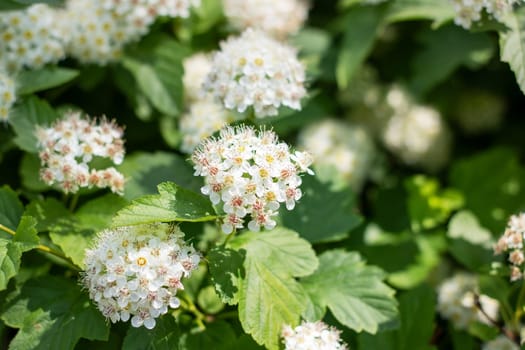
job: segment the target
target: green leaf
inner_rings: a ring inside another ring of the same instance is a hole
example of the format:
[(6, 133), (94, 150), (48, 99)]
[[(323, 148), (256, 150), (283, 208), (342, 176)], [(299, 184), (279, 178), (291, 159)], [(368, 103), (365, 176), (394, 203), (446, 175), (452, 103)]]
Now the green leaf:
[(214, 288), (214, 286), (206, 286), (200, 290), (197, 300), (199, 307), (207, 314), (216, 314), (220, 312), (224, 308), (224, 304), (221, 300)]
[(183, 73), (182, 60), (187, 50), (181, 46), (173, 39), (168, 36), (159, 34), (150, 36), (143, 40), (139, 45), (124, 56), (122, 62), (124, 67), (129, 70), (134, 77), (140, 90), (157, 109), (166, 115), (173, 116), (177, 116), (180, 112), (182, 108), (182, 77)]
[(301, 315), (307, 308), (310, 302), (303, 288), (294, 278), (308, 275), (314, 271), (318, 263), (314, 252), (309, 243), (301, 239), (295, 232), (281, 228), (277, 228), (271, 231), (262, 233), (248, 232), (235, 238), (230, 242), (232, 249), (246, 251), (246, 256), (244, 262), (245, 276), (241, 281), (238, 297), (239, 303), (239, 318), (245, 332), (249, 333), (259, 344), (263, 344), (270, 349), (279, 349), (279, 338), (284, 324), (297, 325)]
[(364, 350), (399, 350), (412, 349), (425, 350), (436, 349), (430, 344), (434, 329), (435, 307), (435, 299), (434, 292), (430, 286), (422, 285), (422, 286), (404, 293), (399, 297), (400, 327), (398, 330), (383, 332), (372, 336), (366, 333), (359, 334), (359, 349)]
[(493, 41), (489, 34), (485, 33), (472, 33), (461, 28), (453, 24), (434, 30), (429, 29), (418, 34), (417, 38), (419, 42), (424, 48), (415, 55), (412, 64), (412, 80), (411, 82), (412, 90), (423, 94), (438, 84), (446, 80), (460, 65), (465, 65), (473, 69), (485, 64), (492, 58), (495, 51), (495, 46)]
[(78, 76), (79, 72), (73, 69), (53, 66), (49, 66), (36, 70), (23, 70), (16, 75), (17, 94), (22, 95), (29, 94), (59, 86), (72, 80)]
[(507, 62), (514, 73), (516, 77), (517, 82), (524, 94), (525, 92), (525, 7), (522, 6), (517, 8), (513, 11), (508, 11), (502, 22), (508, 27), (506, 29), (499, 32), (500, 57), (503, 62)]
[(58, 6), (63, 4), (64, 0), (0, 0), (0, 11), (20, 10), (25, 8), (31, 5), (39, 3), (44, 3), (53, 6)]
[(20, 175), (23, 186), (28, 189), (32, 191), (39, 192), (51, 189), (51, 187), (43, 182), (40, 178), (40, 159), (37, 154), (25, 153), (22, 158), (20, 169)]
[(122, 350), (169, 350), (178, 349), (179, 339), (181, 335), (178, 326), (175, 322), (174, 318), (170, 315), (164, 315), (157, 319), (155, 328), (151, 330), (141, 327), (138, 328), (130, 327), (124, 339)]
[(90, 228), (96, 230), (101, 230), (110, 226), (114, 214), (128, 204), (127, 200), (115, 194), (110, 193), (94, 199), (82, 205), (75, 214), (80, 224), (87, 228)]
[(455, 14), (454, 9), (448, 2), (441, 0), (390, 0), (390, 5), (386, 17), (386, 21), (391, 22), (389, 23), (395, 22), (419, 20), (433, 20), (434, 22), (433, 26), (435, 27), (454, 18)]
[(230, 325), (223, 321), (218, 321), (207, 325), (206, 329), (201, 331), (183, 334), (180, 340), (180, 350), (196, 350), (205, 349), (224, 350), (237, 349), (234, 346), (236, 339), (235, 333)]
[(409, 212), (411, 224), (411, 229), (415, 232), (434, 228), (446, 221), (453, 211), (460, 208), (463, 204), (463, 199), (460, 193), (452, 189), (447, 189), (441, 190), (437, 180), (421, 175), (416, 175), (405, 180), (405, 184), (408, 194), (407, 205)]
[(82, 292), (78, 282), (52, 276), (47, 276), (27, 281), (18, 290), (8, 295), (5, 305), (5, 311), (2, 315), (2, 319), (8, 326), (20, 329), (10, 344), (10, 349), (17, 350), (59, 349), (63, 350), (72, 349), (80, 338), (85, 338), (93, 340), (107, 340), (109, 333), (109, 328), (103, 316), (90, 302), (86, 293)]
[[(523, 200), (525, 196), (525, 170), (520, 164), (518, 156), (514, 151), (504, 148), (494, 148), (487, 151), (459, 161), (453, 164), (450, 174), (450, 182), (453, 187), (461, 191), (465, 199), (465, 208), (471, 211), (477, 218), (482, 226), (490, 230), (492, 234), (498, 236), (502, 234), (509, 216), (525, 209), (525, 204)], [(483, 176), (489, 174), (491, 176)]]
[(475, 216), (470, 211), (462, 211), (454, 215), (450, 221), (447, 234), (449, 238), (449, 250), (456, 260), (457, 260), (470, 269), (475, 271), (481, 268), (489, 269), (492, 262), (495, 261), (493, 250), (494, 240), (490, 232), (481, 226)]
[(119, 169), (127, 179), (124, 191), (124, 197), (130, 200), (148, 194), (153, 194), (157, 193), (157, 185), (162, 182), (167, 181), (172, 181), (185, 188), (198, 192), (203, 183), (197, 177), (193, 176), (193, 170), (189, 164), (181, 157), (173, 153), (161, 152), (150, 153), (142, 152), (137, 152), (127, 156)]
[(217, 246), (208, 253), (207, 257), (211, 278), (217, 292), (223, 301), (231, 305), (238, 303), (238, 296), (240, 284), (240, 279), (245, 278), (245, 272), (243, 264), (245, 257), (243, 249), (239, 252), (234, 250), (219, 246)]
[(343, 38), (342, 47), (337, 58), (336, 71), (336, 78), (339, 88), (343, 89), (347, 87), (357, 69), (359, 69), (371, 50), (373, 46), (377, 32), (382, 21), (383, 15), (382, 10), (377, 7), (356, 7), (350, 9), (345, 16), (345, 20), (347, 24)]
[(177, 184), (169, 182), (165, 182), (158, 185), (159, 195), (150, 195), (144, 196), (135, 200), (129, 205), (118, 212), (113, 221), (113, 226), (121, 226), (160, 222), (182, 221), (193, 222), (197, 222), (214, 220), (216, 217), (214, 210), (208, 198), (201, 195), (178, 186)]
[(37, 224), (36, 228), (38, 232), (48, 231), (55, 225), (62, 221), (72, 219), (73, 215), (64, 205), (64, 203), (54, 198), (48, 198), (35, 200), (29, 203), (26, 208), (25, 214), (32, 216), (37, 220)]
[(1, 224), (14, 231), (18, 225), (24, 209), (22, 204), (18, 198), (17, 194), (8, 186), (4, 185), (0, 190), (0, 224)]
[[(282, 219), (283, 225), (298, 232), (304, 238), (313, 243), (333, 241), (344, 239), (348, 235), (349, 231), (357, 226), (361, 223), (361, 217), (356, 214), (355, 196), (351, 190), (345, 189), (338, 191), (331, 189), (330, 183), (323, 183), (313, 176), (304, 176), (301, 187), (304, 195), (293, 210), (289, 211), (284, 208), (280, 211)], [(331, 225), (325, 225), (328, 221)]]
[(31, 96), (24, 99), (12, 110), (9, 122), (17, 135), (14, 141), (22, 150), (33, 153), (37, 153), (37, 140), (35, 135), (36, 125), (47, 126), (60, 117), (47, 102), (34, 96)]
[(375, 334), (378, 330), (380, 325), (393, 320), (397, 315), (397, 303), (394, 297), (394, 290), (387, 286), (383, 281), (385, 273), (377, 267), (367, 266), (358, 253), (354, 252), (345, 252), (341, 250), (326, 251), (319, 257), (320, 263), (318, 270), (312, 275), (302, 279), (301, 283), (315, 304), (325, 309), (328, 307), (337, 320), (342, 324), (358, 332), (364, 331)]

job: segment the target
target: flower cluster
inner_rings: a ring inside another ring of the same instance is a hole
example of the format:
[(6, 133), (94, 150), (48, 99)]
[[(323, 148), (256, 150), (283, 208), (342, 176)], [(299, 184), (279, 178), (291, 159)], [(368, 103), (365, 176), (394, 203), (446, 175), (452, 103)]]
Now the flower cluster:
[[(488, 324), (498, 319), (499, 305), (498, 301), (485, 295), (477, 295), (477, 279), (475, 275), (467, 273), (461, 272), (454, 275), (454, 276), (444, 281), (439, 287), (438, 294), (437, 308), (442, 317), (451, 320), (457, 329), (466, 329), (471, 323), (476, 321)], [(483, 312), (478, 308), (478, 304), (482, 308)]]
[(308, 6), (305, 0), (282, 0), (278, 1), (268, 0), (223, 0), (223, 6), (225, 15), (231, 24), (238, 29), (243, 30), (249, 28), (256, 28), (264, 31), (278, 38), (283, 38), (298, 31), (302, 26), (306, 19), (308, 14)]
[(197, 53), (186, 58), (183, 62), (183, 66), (184, 72), (183, 79), (184, 95), (186, 102), (191, 103), (200, 100), (203, 96), (202, 86), (206, 77), (211, 70), (212, 61), (210, 54), (201, 53)]
[(256, 117), (263, 117), (276, 115), (280, 106), (285, 106), (297, 110), (301, 109), (300, 100), (306, 95), (305, 84), (305, 70), (303, 65), (298, 61), (296, 51), (291, 47), (277, 41), (260, 30), (247, 29), (240, 37), (231, 38), (221, 43), (221, 50), (214, 55), (211, 71), (206, 78), (203, 88), (224, 104), (227, 109), (234, 109), (242, 113), (249, 107), (253, 107)]
[(39, 68), (48, 63), (54, 63), (65, 57), (65, 54), (63, 46), (64, 40), (55, 23), (55, 10), (43, 4), (35, 4), (23, 10), (0, 12), (0, 61), (3, 61), (9, 71), (16, 71), (22, 68)]
[(312, 124), (304, 129), (298, 136), (298, 142), (300, 147), (305, 149), (313, 155), (315, 160), (314, 167), (317, 173), (322, 173), (322, 168), (331, 169), (335, 169), (343, 182), (349, 184), (352, 189), (359, 191), (371, 170), (375, 155), (375, 146), (372, 138), (365, 128), (334, 119), (326, 119), (323, 121)]
[(189, 7), (200, 4), (199, 0), (168, 0), (164, 1), (132, 0), (105, 0), (101, 1), (83, 0), (68, 0), (65, 10), (58, 12), (57, 19), (66, 43), (66, 50), (68, 54), (84, 63), (90, 63), (105, 64), (118, 58), (121, 54), (125, 45), (138, 39), (148, 31), (150, 26), (158, 16), (183, 17), (189, 17)]
[(223, 232), (230, 233), (236, 229), (244, 227), (244, 217), (249, 214), (251, 218), (248, 224), (248, 228), (253, 231), (259, 231), (261, 227), (272, 229), (277, 223), (271, 218), (276, 215), (281, 203), (285, 203), (288, 210), (294, 209), (295, 202), (301, 198), (302, 193), (299, 187), (301, 183), (300, 173), (305, 171), (312, 173), (308, 168), (312, 162), (309, 154), (305, 152), (291, 152), (288, 145), (278, 141), (275, 133), (271, 131), (256, 132), (252, 127), (239, 126), (222, 128), (218, 138), (208, 138), (201, 143), (192, 155), (196, 175), (205, 177), (205, 185), (201, 189), (202, 193), (209, 196), (213, 204), (223, 203), (223, 209), (226, 214), (222, 228)]
[(525, 213), (521, 213), (518, 215), (511, 215), (504, 233), (498, 241), (494, 249), (496, 254), (507, 253), (509, 254), (508, 260), (511, 264), (511, 274), (510, 278), (512, 282), (523, 278), (523, 263), (525, 262), (525, 258), (523, 250), (523, 241), (525, 237)]
[(285, 350), (345, 350), (347, 347), (340, 338), (340, 331), (333, 327), (330, 327), (321, 321), (313, 322), (309, 322), (303, 321), (300, 325), (294, 328), (288, 325), (283, 326), (282, 336), (284, 341)]
[(15, 84), (13, 80), (7, 75), (0, 70), (0, 121), (6, 121), (9, 116), (10, 107), (11, 108), (15, 101)]
[(413, 103), (406, 93), (400, 89), (395, 87), (390, 90), (386, 96), (386, 100), (388, 104), (393, 111), (393, 115), (388, 119), (382, 129), (381, 136), (386, 148), (401, 159), (405, 164), (419, 166), (430, 171), (435, 171), (440, 169), (448, 161), (450, 150), (450, 144), (451, 138), (448, 129), (439, 112), (433, 108)]
[(183, 239), (184, 235), (178, 227), (163, 223), (124, 227), (103, 231), (97, 239), (93, 248), (86, 251), (85, 264), (86, 268), (82, 280), (84, 286), (88, 289), (90, 297), (97, 305), (98, 309), (113, 322), (130, 320), (133, 327), (144, 326), (151, 330), (155, 325), (155, 319), (168, 312), (168, 307), (177, 308), (181, 305), (176, 295), (177, 291), (185, 288), (181, 282), (183, 277), (188, 277), (199, 264), (200, 256), (191, 246), (186, 245)]
[(482, 346), (482, 350), (520, 350), (520, 347), (514, 342), (504, 335), (499, 335), (499, 336), (492, 340), (483, 344)]
[(57, 184), (66, 193), (73, 193), (84, 187), (97, 187), (102, 188), (109, 187), (113, 192), (122, 193), (124, 185), (124, 176), (113, 167), (99, 170), (90, 168), (91, 161), (96, 157), (109, 159), (116, 164), (122, 163), (125, 151), (123, 138), (123, 130), (112, 121), (108, 121), (104, 118), (98, 122), (81, 116), (81, 112), (71, 112), (48, 128), (38, 127), (36, 131), (40, 158), (42, 167), (40, 177), (48, 185)]
[(468, 30), (471, 27), (472, 23), (480, 20), (483, 10), (488, 14), (497, 20), (500, 21), (504, 15), (512, 10), (514, 5), (524, 1), (522, 0), (451, 0), (456, 14), (454, 21), (457, 25), (461, 26)]

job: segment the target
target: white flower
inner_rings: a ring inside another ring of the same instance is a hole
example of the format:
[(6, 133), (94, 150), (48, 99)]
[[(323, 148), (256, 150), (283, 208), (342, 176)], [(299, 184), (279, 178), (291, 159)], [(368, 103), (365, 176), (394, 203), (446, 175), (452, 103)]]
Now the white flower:
[(482, 350), (520, 350), (520, 348), (517, 344), (512, 341), (507, 337), (503, 335), (499, 335), (499, 336), (492, 340), (483, 344), (482, 346)]
[(507, 228), (505, 229), (504, 233), (499, 239), (494, 248), (495, 254), (509, 253), (508, 258), (510, 268), (510, 277), (511, 281), (515, 281), (523, 277), (523, 264), (525, 261), (525, 256), (523, 250), (523, 241), (525, 238), (525, 213), (519, 213), (521, 214), (511, 216), (507, 224)]
[(480, 20), (483, 10), (488, 14), (496, 19), (496, 20), (501, 21), (504, 15), (512, 10), (514, 5), (523, 2), (522, 0), (448, 0), (452, 2), (456, 15), (454, 21), (457, 25), (461, 26), (466, 29), (469, 29), (472, 25), (472, 23)]
[(15, 84), (13, 80), (6, 74), (0, 69), (0, 121), (6, 121), (9, 116), (9, 112), (16, 99), (15, 92)]
[[(442, 317), (450, 320), (457, 329), (466, 329), (472, 322), (477, 321), (485, 323), (490, 325), (492, 321), (498, 320), (499, 305), (498, 301), (485, 295), (476, 296), (478, 292), (477, 279), (474, 274), (460, 272), (455, 274), (454, 276), (446, 280), (439, 286), (437, 308)], [(476, 299), (477, 299), (483, 311), (479, 310), (477, 304)], [(488, 315), (489, 319), (485, 316)]]
[(4, 61), (8, 70), (15, 71), (25, 68), (39, 68), (48, 63), (55, 63), (65, 57), (64, 46), (64, 40), (56, 24), (56, 10), (44, 4), (36, 4), (30, 6), (23, 10), (0, 12), (0, 61)]
[(207, 76), (204, 85), (205, 91), (210, 92), (229, 109), (234, 109), (242, 113), (249, 107), (253, 107), (256, 117), (263, 117), (276, 115), (280, 106), (285, 106), (297, 110), (301, 109), (300, 100), (305, 96), (306, 92), (304, 85), (305, 79), (305, 72), (304, 67), (298, 60), (294, 49), (271, 38), (266, 34), (257, 30), (248, 29), (239, 37), (231, 38), (221, 43), (221, 50), (214, 55), (211, 72)]
[(199, 100), (203, 97), (202, 86), (208, 73), (210, 72), (212, 63), (210, 55), (203, 53), (197, 53), (186, 58), (183, 62), (184, 73), (183, 77), (184, 95), (186, 100), (191, 103)]
[(192, 153), (199, 143), (204, 139), (208, 137), (229, 123), (237, 119), (232, 113), (224, 109), (224, 107), (212, 99), (206, 98), (201, 100), (193, 102), (190, 106), (189, 112), (185, 113), (179, 120), (179, 128), (182, 135), (182, 141), (181, 150), (186, 153)]
[(38, 141), (39, 154), (42, 166), (40, 174), (41, 179), (48, 185), (57, 184), (65, 193), (76, 192), (83, 187), (97, 187), (102, 188), (109, 187), (114, 193), (122, 193), (124, 184), (124, 176), (111, 166), (105, 169), (90, 169), (90, 163), (94, 157), (107, 158), (115, 164), (122, 163), (124, 155), (123, 129), (116, 125), (114, 121), (109, 121), (104, 118), (98, 122), (81, 116), (81, 112), (69, 112), (61, 119), (48, 128), (38, 127), (35, 133)]
[(359, 191), (370, 172), (375, 154), (375, 148), (371, 135), (362, 127), (334, 119), (327, 119), (310, 125), (301, 131), (298, 137), (299, 148), (303, 148), (313, 155), (315, 160), (314, 167), (319, 174), (323, 168), (335, 169), (343, 182), (348, 183), (355, 191)]
[(130, 319), (133, 327), (144, 326), (149, 329), (154, 328), (156, 318), (168, 312), (168, 308), (179, 308), (180, 302), (176, 296), (177, 291), (184, 288), (181, 282), (182, 277), (188, 277), (197, 266), (201, 257), (191, 246), (187, 246), (183, 239), (184, 235), (178, 227), (163, 223), (158, 224), (140, 225), (106, 230), (100, 233), (92, 249), (86, 251), (85, 264), (86, 268), (82, 278), (82, 283), (89, 292), (90, 298), (94, 301), (101, 312), (114, 323), (120, 320), (125, 321)]
[(347, 347), (340, 338), (340, 331), (333, 327), (330, 327), (321, 321), (313, 322), (309, 322), (303, 321), (300, 325), (294, 328), (288, 325), (284, 325), (282, 334), (285, 350), (345, 350)]
[(232, 25), (238, 29), (243, 30), (249, 28), (255, 28), (266, 32), (278, 38), (283, 38), (298, 31), (302, 26), (306, 19), (308, 14), (308, 3), (304, 0), (282, 0), (278, 1), (268, 0), (223, 0), (223, 6), (225, 15)]
[(450, 151), (450, 143), (451, 139), (448, 128), (439, 112), (433, 108), (412, 103), (409, 98), (404, 96), (406, 94), (396, 89), (395, 96), (390, 93), (387, 96), (387, 102), (392, 108), (394, 113), (388, 120), (382, 131), (382, 138), (386, 148), (398, 157), (405, 163), (409, 165), (418, 166), (430, 171), (435, 171), (443, 167), (448, 160)]
[(277, 224), (272, 218), (276, 215), (281, 203), (286, 203), (286, 207), (290, 210), (295, 206), (295, 202), (301, 198), (302, 194), (299, 188), (301, 181), (299, 173), (311, 170), (307, 168), (311, 163), (310, 159), (305, 152), (296, 152), (292, 154), (286, 144), (278, 142), (277, 137), (272, 131), (257, 132), (251, 127), (241, 126), (237, 127), (226, 127), (221, 130), (218, 138), (210, 138), (203, 141), (193, 153), (192, 157), (196, 174), (205, 178), (205, 185), (201, 189), (202, 193), (209, 196), (213, 204), (223, 203), (223, 209), (226, 214), (222, 227), (223, 232), (230, 233), (239, 228), (244, 227), (245, 217), (249, 214), (251, 219), (248, 223), (249, 230), (258, 231), (263, 227), (270, 230)]

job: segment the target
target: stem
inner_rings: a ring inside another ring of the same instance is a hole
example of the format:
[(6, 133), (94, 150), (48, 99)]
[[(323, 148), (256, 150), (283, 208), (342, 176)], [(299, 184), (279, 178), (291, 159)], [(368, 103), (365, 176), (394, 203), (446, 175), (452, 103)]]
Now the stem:
[(237, 230), (236, 229), (235, 227), (233, 231), (234, 232), (232, 232), (228, 235), (227, 236), (223, 243), (223, 247), (225, 247), (231, 238), (235, 235)]
[(69, 207), (69, 211), (72, 212), (73, 212), (77, 205), (78, 204), (79, 194), (77, 191), (71, 198), (70, 200)]
[(206, 328), (204, 321), (206, 319), (206, 315), (200, 311), (186, 293), (182, 292), (181, 292), (179, 296), (184, 305), (184, 307), (196, 317), (196, 322), (199, 328), (203, 330)]
[(514, 316), (514, 326), (518, 327), (517, 329), (519, 328), (520, 320), (523, 315), (524, 311), (525, 301), (525, 282), (522, 282), (516, 306), (516, 310)]
[[(40, 251), (51, 254), (63, 260), (67, 263), (68, 266), (77, 271), (81, 271), (81, 269), (76, 266), (70, 259), (60, 252), (53, 249), (47, 246), (40, 244), (36, 247)], [(9, 228), (1, 224), (0, 225), (0, 230), (2, 230), (14, 236), (16, 235), (16, 232)]]
[(504, 335), (513, 342), (519, 345), (520, 345), (520, 340), (517, 338), (515, 333), (510, 330), (505, 328), (505, 326), (499, 323), (495, 320), (490, 317), (483, 308), (480, 302), (479, 295), (475, 293), (475, 304), (477, 308), (490, 323), (500, 331), (500, 333)]

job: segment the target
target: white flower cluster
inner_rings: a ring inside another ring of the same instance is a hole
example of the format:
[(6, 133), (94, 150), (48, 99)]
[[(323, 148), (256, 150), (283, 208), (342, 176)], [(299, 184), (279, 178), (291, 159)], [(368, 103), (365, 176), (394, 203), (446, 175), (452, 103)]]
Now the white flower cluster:
[(261, 227), (272, 229), (277, 223), (271, 218), (276, 215), (281, 203), (286, 203), (287, 210), (293, 210), (295, 202), (301, 198), (302, 193), (299, 187), (301, 183), (300, 173), (305, 171), (312, 173), (308, 168), (311, 164), (311, 156), (305, 152), (291, 152), (288, 145), (277, 140), (277, 135), (272, 131), (257, 132), (251, 127), (240, 126), (235, 128), (229, 127), (221, 129), (219, 138), (209, 138), (202, 142), (192, 155), (196, 175), (203, 176), (206, 184), (201, 189), (202, 193), (209, 196), (213, 204), (223, 203), (223, 209), (226, 214), (222, 228), (223, 232), (230, 233), (239, 228), (244, 227), (244, 217), (249, 214), (251, 218), (248, 224), (248, 228), (253, 231), (259, 231)]
[(381, 134), (383, 142), (388, 149), (405, 163), (409, 165), (419, 166), (430, 171), (435, 171), (440, 169), (448, 161), (450, 150), (450, 144), (451, 138), (447, 127), (441, 115), (436, 109), (426, 106), (415, 104), (404, 91), (394, 86), (386, 95), (386, 101), (393, 111), (393, 115), (386, 121)]
[(243, 30), (249, 28), (254, 28), (262, 30), (278, 38), (285, 38), (287, 35), (295, 33), (301, 28), (307, 17), (308, 13), (308, 3), (304, 0), (282, 0), (278, 1), (268, 0), (223, 0), (223, 4), (224, 14), (231, 24), (238, 29)]
[(0, 12), (0, 61), (3, 61), (9, 71), (16, 71), (23, 68), (39, 68), (48, 63), (54, 63), (65, 57), (63, 45), (63, 39), (55, 23), (55, 10), (43, 4), (34, 4), (23, 10)]
[(471, 28), (472, 23), (480, 20), (483, 10), (489, 15), (500, 21), (506, 13), (512, 11), (514, 4), (523, 3), (523, 0), (451, 0), (456, 14), (454, 21), (455, 24), (467, 29)]
[(501, 123), (503, 119), (506, 107), (505, 100), (500, 96), (488, 91), (480, 90), (469, 90), (461, 93), (456, 109), (457, 119), (461, 128), (468, 134), (478, 134), (496, 129)]
[[(498, 319), (499, 303), (497, 300), (483, 294), (478, 296), (475, 294), (478, 292), (477, 279), (474, 274), (464, 272), (460, 272), (446, 280), (439, 286), (438, 295), (437, 308), (442, 317), (451, 320), (454, 325), (457, 329), (466, 329), (471, 323), (476, 321), (488, 324)], [(477, 300), (483, 311), (478, 309)], [(489, 319), (484, 315), (488, 315)]]
[(0, 121), (6, 121), (8, 118), (10, 109), (14, 103), (16, 98), (15, 95), (15, 83), (8, 75), (4, 73), (0, 69)]
[(148, 31), (150, 26), (158, 16), (183, 17), (188, 17), (190, 7), (200, 4), (200, 0), (166, 0), (162, 1), (140, 0), (105, 0), (101, 1), (83, 0), (69, 0), (66, 4), (66, 9), (58, 12), (57, 17), (62, 34), (65, 38), (67, 53), (82, 62), (87, 63), (107, 64), (120, 56), (126, 44), (137, 40)]
[(309, 322), (303, 321), (300, 325), (294, 328), (288, 325), (283, 326), (282, 336), (284, 341), (285, 350), (345, 350), (347, 347), (340, 338), (340, 331), (333, 327), (330, 327), (321, 321), (313, 322)]
[(298, 137), (298, 146), (310, 152), (314, 157), (314, 167), (317, 173), (321, 173), (323, 168), (331, 169), (335, 169), (343, 182), (348, 183), (353, 190), (359, 191), (371, 170), (375, 155), (375, 147), (372, 137), (365, 128), (338, 120), (334, 119), (324, 119), (323, 121), (312, 124), (302, 130)]
[(511, 263), (511, 274), (510, 278), (512, 282), (523, 278), (523, 263), (525, 262), (525, 258), (523, 250), (523, 241), (525, 237), (525, 213), (521, 213), (518, 215), (511, 215), (504, 233), (498, 241), (494, 249), (496, 254), (509, 253), (508, 261)]
[(110, 159), (114, 164), (121, 164), (125, 153), (123, 137), (123, 130), (112, 121), (103, 120), (97, 121), (82, 117), (80, 112), (71, 112), (48, 128), (38, 127), (36, 133), (42, 169), (40, 173), (41, 179), (48, 185), (58, 184), (59, 188), (66, 193), (73, 193), (84, 187), (97, 187), (102, 188), (109, 187), (114, 193), (122, 193), (125, 181), (123, 175), (113, 167), (99, 170), (90, 168), (90, 164), (94, 157)]
[(277, 41), (260, 30), (247, 29), (240, 37), (231, 38), (221, 43), (221, 50), (214, 55), (211, 71), (205, 80), (204, 89), (224, 104), (227, 109), (234, 109), (242, 113), (249, 107), (253, 107), (256, 117), (260, 118), (277, 114), (279, 106), (285, 106), (297, 110), (301, 109), (300, 100), (307, 94), (304, 86), (305, 80), (305, 70), (303, 65), (298, 61), (296, 51), (291, 47)]
[(206, 77), (211, 70), (212, 64), (212, 60), (211, 55), (204, 53), (196, 53), (184, 59), (183, 64), (184, 73), (183, 78), (183, 83), (185, 99), (187, 103), (198, 101), (204, 97), (202, 86)]
[(482, 350), (520, 350), (520, 347), (514, 342), (507, 337), (503, 335), (499, 335), (499, 336), (492, 340), (483, 344), (482, 346)]
[(153, 329), (156, 323), (155, 319), (168, 312), (168, 308), (179, 308), (180, 302), (176, 295), (177, 291), (185, 288), (181, 282), (183, 277), (188, 277), (199, 264), (200, 255), (183, 241), (184, 234), (178, 227), (163, 223), (123, 227), (103, 231), (97, 239), (93, 248), (86, 251), (85, 264), (86, 268), (82, 280), (84, 286), (88, 289), (90, 297), (97, 305), (98, 309), (113, 322), (130, 320), (133, 327), (144, 326), (149, 329)]

